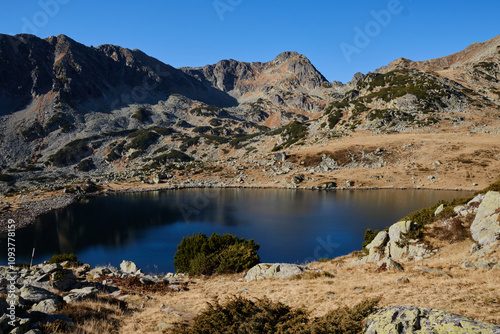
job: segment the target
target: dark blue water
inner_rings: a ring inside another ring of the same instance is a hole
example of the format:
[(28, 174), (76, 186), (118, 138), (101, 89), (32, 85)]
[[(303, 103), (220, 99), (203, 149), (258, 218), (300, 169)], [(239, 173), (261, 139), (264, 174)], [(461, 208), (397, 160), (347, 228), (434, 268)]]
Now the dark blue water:
[[(229, 233), (255, 241), (260, 244), (259, 254), (263, 262), (280, 262), (303, 263), (323, 258), (344, 255), (361, 248), (366, 228), (383, 229), (415, 210), (432, 205), (439, 200), (466, 196), (465, 192), (418, 190), (365, 190), (324, 192), (266, 189), (187, 189), (144, 193), (113, 195), (84, 201), (41, 217), (36, 224), (16, 233), (16, 256), (18, 262), (30, 262), (32, 248), (36, 247), (34, 263), (39, 263), (58, 253), (73, 253), (78, 255), (79, 260), (92, 266), (112, 264), (117, 267), (123, 259), (133, 261), (146, 272), (166, 273), (173, 270), (173, 256), (182, 237), (201, 232), (210, 235), (214, 233)], [(6, 240), (3, 236), (0, 243), (0, 263), (6, 264)]]

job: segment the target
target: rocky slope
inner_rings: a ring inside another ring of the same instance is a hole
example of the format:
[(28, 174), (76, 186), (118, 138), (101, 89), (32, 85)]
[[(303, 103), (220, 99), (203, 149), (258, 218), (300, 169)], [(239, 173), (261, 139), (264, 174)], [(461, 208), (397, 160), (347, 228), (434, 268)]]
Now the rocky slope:
[[(11, 193), (26, 189), (46, 188), (58, 189), (74, 182), (90, 179), (97, 183), (125, 179), (138, 181), (170, 175), (177, 175), (188, 166), (204, 166), (203, 172), (222, 169), (239, 181), (239, 175), (231, 170), (234, 159), (247, 167), (268, 164), (274, 152), (315, 148), (345, 140), (367, 131), (371, 134), (412, 133), (498, 133), (500, 96), (498, 90), (499, 38), (474, 45), (455, 55), (425, 62), (396, 61), (372, 73), (358, 74), (347, 84), (328, 82), (306, 57), (295, 52), (284, 52), (267, 63), (248, 63), (226, 60), (199, 68), (173, 68), (141, 52), (110, 45), (87, 47), (63, 35), (43, 39), (30, 35), (0, 36), (0, 192)], [(325, 152), (323, 160), (299, 154), (270, 171), (277, 176), (304, 166), (311, 174), (357, 168), (381, 168), (390, 163), (387, 147), (360, 149), (357, 153), (346, 147), (338, 152)]]

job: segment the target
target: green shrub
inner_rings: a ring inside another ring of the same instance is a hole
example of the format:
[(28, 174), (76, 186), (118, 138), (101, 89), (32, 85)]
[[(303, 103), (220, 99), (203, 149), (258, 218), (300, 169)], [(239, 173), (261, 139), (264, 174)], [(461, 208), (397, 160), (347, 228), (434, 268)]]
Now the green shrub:
[(132, 140), (129, 144), (126, 149), (135, 149), (141, 151), (145, 151), (153, 144), (157, 141), (160, 136), (156, 133), (152, 131), (144, 130), (138, 130), (128, 136), (130, 138), (132, 138)]
[(195, 127), (192, 131), (196, 133), (199, 133), (204, 134), (211, 131), (212, 129), (212, 127), (210, 126), (197, 126), (199, 127)]
[(193, 160), (193, 158), (186, 154), (177, 150), (173, 149), (168, 152), (168, 153), (158, 156), (153, 159), (156, 162), (161, 164), (165, 164), (171, 162), (188, 162)]
[(87, 144), (87, 139), (79, 139), (71, 142), (66, 145), (66, 146), (59, 150), (53, 155), (49, 157), (49, 161), (53, 163), (57, 167), (67, 166), (81, 161), (81, 159), (87, 157), (92, 154), (92, 150)]
[(150, 114), (151, 113), (144, 108), (145, 107), (140, 107), (135, 111), (131, 117), (135, 119), (140, 123), (144, 123), (145, 122), (149, 119)]
[(365, 232), (364, 236), (363, 251), (367, 252), (366, 246), (370, 244), (372, 242), (379, 232), (378, 230), (372, 231), (372, 229), (367, 229)]
[(260, 135), (262, 133), (253, 133), (255, 134), (250, 134), (244, 135), (246, 134), (240, 135), (236, 135), (234, 139), (229, 142), (229, 145), (237, 149), (238, 149), (242, 148), (248, 144), (249, 143), (244, 143)]
[(64, 115), (60, 113), (56, 113), (58, 114), (53, 115), (48, 121), (45, 126), (45, 130), (49, 132), (55, 131), (56, 130), (60, 128), (62, 132), (67, 133), (71, 131), (74, 127), (64, 116)]
[(177, 272), (188, 273), (194, 275), (211, 275), (215, 273), (223, 274), (228, 273), (237, 273), (249, 269), (260, 262), (260, 258), (256, 252), (261, 247), (253, 241), (255, 240), (246, 240), (229, 234), (219, 235), (214, 233), (211, 237), (207, 237), (202, 232), (197, 235), (193, 235), (183, 239), (177, 248), (177, 252), (174, 256), (174, 266)]
[(484, 189), (479, 191), (474, 194), (476, 195), (481, 194), (485, 194), (490, 191), (495, 191), (500, 192), (500, 180), (498, 180)]
[(343, 115), (343, 114), (340, 109), (336, 109), (335, 111), (331, 113), (328, 117), (329, 128), (332, 129), (339, 123)]
[(181, 150), (184, 151), (188, 148), (192, 146), (194, 146), (198, 144), (201, 137), (200, 136), (196, 136), (191, 138), (189, 137), (183, 140), (183, 142), (180, 147)]
[(84, 159), (86, 160), (82, 160), (76, 167), (76, 169), (82, 172), (87, 172), (91, 170), (95, 169), (95, 166), (92, 160), (93, 159)]
[[(411, 221), (412, 223), (410, 230), (402, 235), (402, 240), (399, 246), (402, 247), (407, 245), (410, 239), (422, 239), (426, 226), (438, 219), (446, 219), (455, 215), (453, 208), (466, 203), (472, 199), (472, 197), (465, 198), (457, 198), (450, 201), (441, 201), (430, 207), (421, 209), (411, 213), (399, 221)], [(435, 216), (435, 212), (442, 203), (444, 206), (444, 210), (439, 215)]]
[(155, 132), (162, 136), (167, 136), (172, 134), (176, 132), (174, 129), (166, 127), (151, 127), (150, 129)]
[(368, 299), (351, 308), (343, 307), (330, 312), (324, 316), (311, 319), (304, 309), (294, 309), (280, 302), (274, 302), (267, 299), (250, 300), (243, 297), (235, 297), (224, 305), (217, 302), (208, 305), (207, 309), (195, 318), (192, 327), (177, 329), (175, 333), (300, 333), (304, 334), (323, 333), (343, 333), (347, 334), (362, 333), (366, 317), (376, 310), (379, 299)]
[(31, 126), (21, 131), (21, 133), (26, 140), (32, 140), (43, 137), (44, 133), (44, 129), (43, 128), (38, 121), (35, 121)]
[(285, 126), (283, 131), (281, 135), (286, 141), (282, 144), (274, 147), (272, 151), (278, 151), (284, 148), (286, 148), (296, 143), (300, 140), (306, 138), (308, 134), (308, 130), (307, 125), (298, 121), (294, 121), (289, 124)]
[(5, 174), (0, 174), (0, 182), (10, 182), (14, 180), (14, 179), (11, 175)]
[(72, 253), (70, 254), (54, 254), (48, 261), (49, 264), (59, 263), (67, 261), (71, 263), (76, 263), (79, 261), (78, 260), (77, 256)]

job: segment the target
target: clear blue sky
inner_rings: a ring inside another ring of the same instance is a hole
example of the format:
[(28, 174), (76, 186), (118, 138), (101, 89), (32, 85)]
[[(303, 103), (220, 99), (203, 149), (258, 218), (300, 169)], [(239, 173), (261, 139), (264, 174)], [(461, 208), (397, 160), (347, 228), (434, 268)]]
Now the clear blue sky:
[[(68, 0), (2, 1), (0, 13), (0, 34), (32, 33), (43, 38), (53, 35), (64, 34), (86, 45), (114, 44), (133, 49), (138, 49), (175, 67), (188, 66), (201, 66), (230, 58), (243, 61), (269, 61), (283, 51), (296, 51), (307, 56), (318, 69), (329, 80), (349, 81), (355, 72), (369, 72), (399, 57), (421, 60), (444, 56), (461, 50), (473, 42), (482, 42), (500, 34), (500, 2), (488, 0), (463, 0), (451, 1), (417, 0), (347, 1), (321, 0), (308, 2), (295, 0), (184, 0), (180, 1), (158, 0), (142, 1)], [(378, 23), (372, 12), (381, 14)], [(359, 37), (359, 31), (366, 34), (365, 38)]]

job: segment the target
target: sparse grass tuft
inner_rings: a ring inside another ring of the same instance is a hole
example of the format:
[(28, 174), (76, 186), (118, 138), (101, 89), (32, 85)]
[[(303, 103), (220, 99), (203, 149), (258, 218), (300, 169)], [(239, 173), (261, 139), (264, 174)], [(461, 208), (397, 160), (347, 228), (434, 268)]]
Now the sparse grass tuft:
[(121, 326), (123, 317), (131, 312), (126, 302), (106, 296), (101, 296), (91, 300), (86, 300), (81, 302), (65, 304), (56, 314), (66, 314), (73, 322), (75, 326), (70, 326), (60, 320), (49, 324), (42, 325), (43, 331), (47, 333), (63, 333), (67, 334), (94, 333), (118, 333)]

